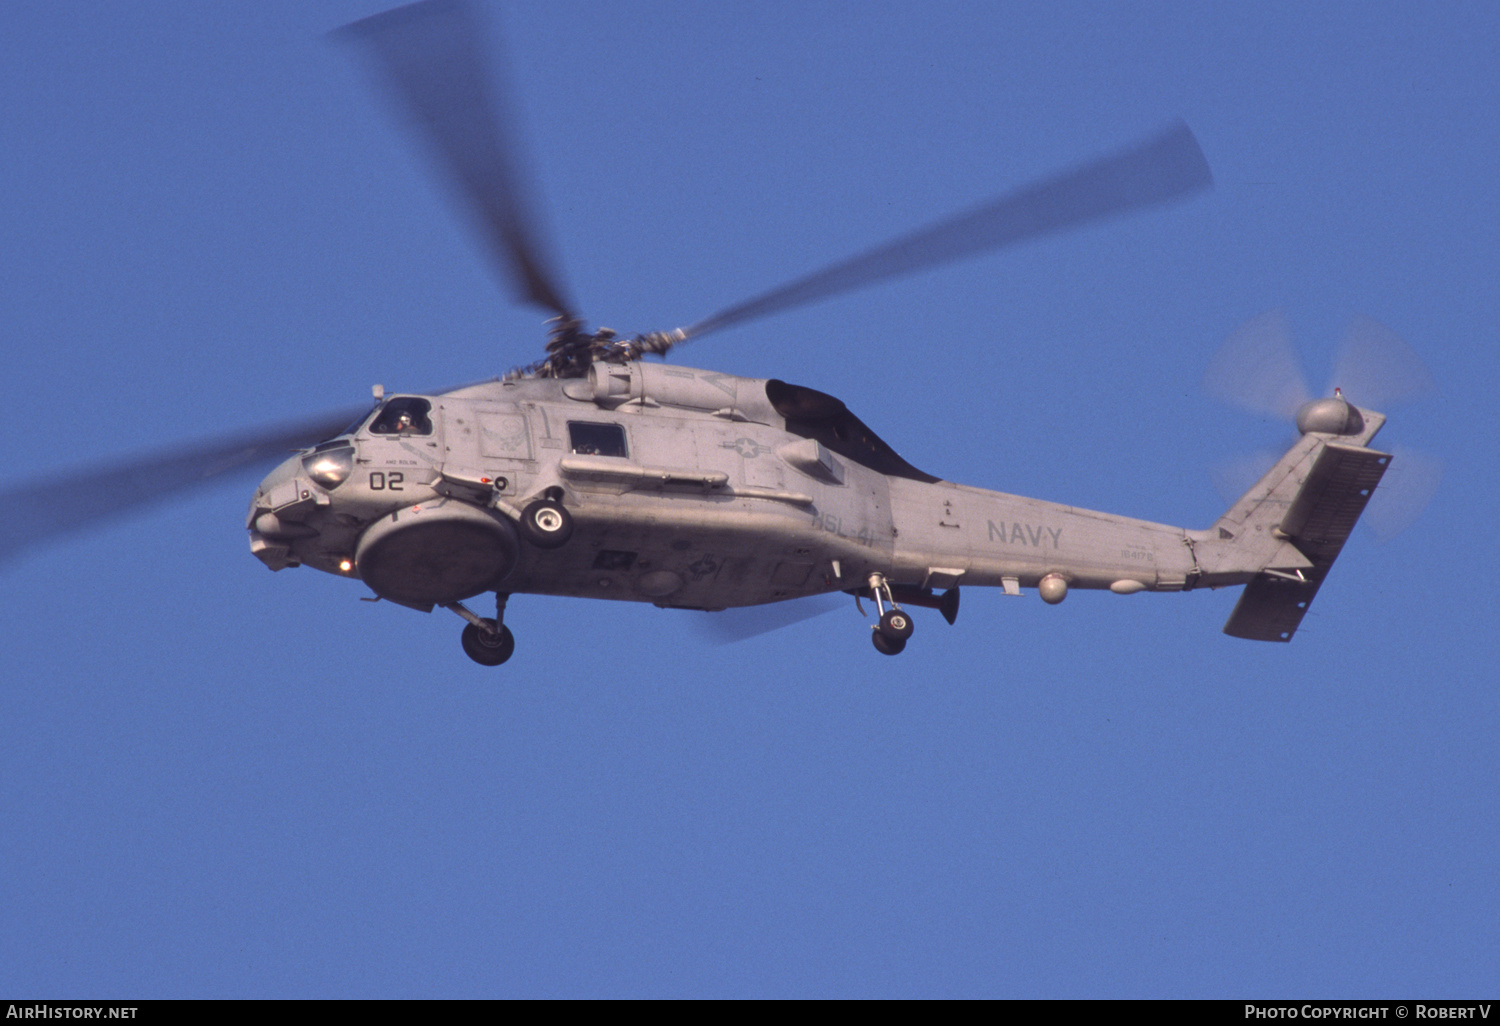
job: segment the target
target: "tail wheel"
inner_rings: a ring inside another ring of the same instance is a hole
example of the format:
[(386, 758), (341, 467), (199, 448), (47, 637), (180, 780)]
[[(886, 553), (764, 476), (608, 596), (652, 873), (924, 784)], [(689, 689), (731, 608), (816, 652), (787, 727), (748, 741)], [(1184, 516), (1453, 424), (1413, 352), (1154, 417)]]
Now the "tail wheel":
[(520, 533), (530, 544), (543, 549), (556, 549), (567, 543), (573, 533), (574, 523), (572, 516), (559, 502), (549, 499), (542, 499), (528, 504), (522, 512), (519, 527)]
[(891, 656), (900, 654), (906, 646), (906, 640), (893, 640), (881, 633), (879, 629), (874, 629), (871, 634), (872, 642), (877, 650), (883, 654)]
[(910, 617), (903, 609), (893, 608), (886, 611), (881, 617), (876, 632), (877, 636), (883, 636), (889, 641), (898, 643), (904, 647), (905, 642), (913, 635), (914, 625)]
[(497, 666), (506, 662), (514, 652), (515, 642), (513, 634), (507, 627), (487, 618), (485, 630), (473, 624), (465, 625), (461, 637), (461, 644), (466, 654), (477, 663), (487, 666)]

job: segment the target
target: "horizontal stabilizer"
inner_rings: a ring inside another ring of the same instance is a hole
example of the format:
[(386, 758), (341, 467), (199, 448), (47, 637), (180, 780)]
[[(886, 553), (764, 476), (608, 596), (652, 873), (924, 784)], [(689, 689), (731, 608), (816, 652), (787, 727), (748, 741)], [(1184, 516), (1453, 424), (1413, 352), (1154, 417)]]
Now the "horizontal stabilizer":
[(1258, 574), (1246, 587), (1224, 628), (1224, 634), (1253, 640), (1287, 642), (1297, 630), (1312, 601), (1392, 459), (1390, 455), (1359, 446), (1331, 443), (1323, 447), (1279, 525), (1279, 532), (1313, 564), (1311, 568), (1294, 572), (1268, 571)]
[(1224, 634), (1250, 640), (1288, 642), (1294, 634), (1321, 584), (1321, 576), (1308, 573), (1305, 581), (1297, 581), (1262, 573), (1247, 585), (1224, 628)]

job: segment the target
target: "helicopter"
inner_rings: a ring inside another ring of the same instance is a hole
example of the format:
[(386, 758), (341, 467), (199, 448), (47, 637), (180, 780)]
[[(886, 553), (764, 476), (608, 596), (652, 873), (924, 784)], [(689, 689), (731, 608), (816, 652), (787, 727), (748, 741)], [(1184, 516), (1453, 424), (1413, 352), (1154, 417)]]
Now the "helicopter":
[[(685, 328), (627, 336), (585, 326), (544, 243), (508, 126), (484, 72), (478, 11), (460, 0), (427, 0), (356, 22), (336, 34), (367, 57), (445, 173), (518, 300), (551, 314), (545, 357), (493, 380), (427, 394), (374, 392), (374, 408), (340, 413), (90, 475), (94, 493), (111, 493), (111, 508), (294, 449), (256, 488), (245, 520), (252, 554), (272, 571), (306, 567), (363, 583), (378, 599), (425, 612), (443, 607), (462, 619), (461, 648), (480, 665), (501, 666), (516, 649), (504, 612), (513, 595), (538, 594), (651, 603), (664, 608), (716, 611), (844, 594), (874, 603), (871, 643), (883, 655), (901, 654), (914, 632), (913, 607), (934, 608), (953, 624), (963, 586), (1035, 591), (1049, 605), (1082, 588), (1126, 594), (1240, 586), (1246, 588), (1223, 630), (1237, 638), (1289, 642), (1392, 458), (1368, 446), (1386, 418), (1335, 395), (1300, 405), (1297, 442), (1208, 529), (1190, 530), (957, 484), (916, 469), (834, 396), (805, 386), (648, 361), (714, 331), (976, 253), (1187, 197), (1212, 183), (1207, 162), (1191, 132), (1180, 123), (1136, 144), (741, 302)], [(1, 554), (99, 515), (85, 510), (30, 527), (13, 525)], [(492, 593), (493, 616), (469, 607)]]

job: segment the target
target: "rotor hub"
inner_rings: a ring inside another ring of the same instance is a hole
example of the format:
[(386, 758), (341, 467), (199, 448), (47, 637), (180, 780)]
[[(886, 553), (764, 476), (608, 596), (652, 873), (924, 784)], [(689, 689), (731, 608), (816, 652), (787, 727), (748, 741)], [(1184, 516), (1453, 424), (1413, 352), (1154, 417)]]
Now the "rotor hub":
[(1314, 400), (1304, 404), (1298, 411), (1296, 418), (1297, 428), (1302, 434), (1319, 433), (1338, 435), (1350, 435), (1357, 434), (1364, 429), (1364, 420), (1358, 409), (1348, 402), (1337, 391), (1333, 397)]

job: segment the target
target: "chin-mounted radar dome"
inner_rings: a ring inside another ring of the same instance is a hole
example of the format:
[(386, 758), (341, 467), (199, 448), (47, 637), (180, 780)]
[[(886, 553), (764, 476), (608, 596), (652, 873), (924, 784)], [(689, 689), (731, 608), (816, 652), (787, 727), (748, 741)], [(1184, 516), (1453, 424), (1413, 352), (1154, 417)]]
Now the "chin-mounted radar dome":
[(1296, 422), (1299, 431), (1303, 434), (1311, 432), (1339, 435), (1353, 435), (1363, 430), (1364, 422), (1359, 410), (1344, 399), (1340, 390), (1336, 388), (1333, 397), (1308, 401), (1297, 411)]

